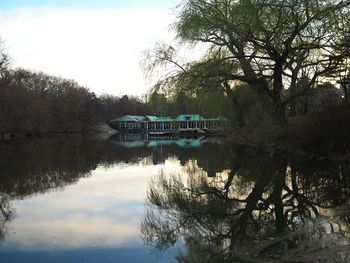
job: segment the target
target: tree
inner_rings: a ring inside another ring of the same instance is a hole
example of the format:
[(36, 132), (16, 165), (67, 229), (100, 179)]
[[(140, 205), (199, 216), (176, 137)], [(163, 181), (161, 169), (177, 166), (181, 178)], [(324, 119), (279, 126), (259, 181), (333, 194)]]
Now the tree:
[(166, 116), (168, 112), (168, 103), (167, 99), (164, 94), (159, 94), (155, 91), (153, 91), (148, 97), (148, 103), (150, 106), (152, 115), (153, 114), (162, 116)]
[[(269, 112), (273, 122), (277, 124), (282, 124), (286, 122), (285, 113), (285, 107), (299, 97), (305, 95), (305, 91), (295, 92), (295, 86), (301, 77), (306, 76), (310, 79), (309, 86), (312, 87), (325, 78), (332, 77), (344, 70), (343, 64), (350, 53), (349, 40), (350, 20), (349, 1), (339, 0), (190, 0), (183, 2), (178, 8), (178, 19), (174, 26), (178, 38), (184, 46), (187, 43), (194, 45), (202, 42), (208, 46), (207, 53), (199, 60), (181, 63), (174, 48), (164, 44), (159, 44), (146, 54), (145, 72), (152, 72), (160, 66), (171, 65), (175, 67), (161, 78), (157, 86), (168, 90), (181, 89), (188, 90), (212, 88), (222, 88), (232, 100), (236, 111), (240, 111), (236, 98), (232, 93), (236, 85), (242, 82), (248, 84), (253, 91), (257, 93), (264, 105), (264, 109)], [(290, 97), (285, 98), (281, 96), (284, 89), (290, 89)]]

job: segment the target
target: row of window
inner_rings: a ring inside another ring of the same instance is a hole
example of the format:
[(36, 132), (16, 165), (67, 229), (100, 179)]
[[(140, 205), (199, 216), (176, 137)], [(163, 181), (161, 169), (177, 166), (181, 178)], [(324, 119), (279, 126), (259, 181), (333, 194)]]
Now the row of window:
[(181, 129), (194, 128), (217, 128), (221, 126), (219, 121), (215, 121), (197, 122), (190, 121), (190, 122), (160, 122), (138, 123), (125, 123), (121, 122), (119, 126), (122, 129), (139, 129), (158, 130), (162, 130), (179, 129), (179, 126)]

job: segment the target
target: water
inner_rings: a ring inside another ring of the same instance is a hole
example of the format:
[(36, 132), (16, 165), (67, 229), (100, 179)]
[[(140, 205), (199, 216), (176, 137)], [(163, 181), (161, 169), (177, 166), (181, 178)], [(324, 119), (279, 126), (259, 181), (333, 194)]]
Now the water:
[(143, 138), (113, 138), (107, 141), (91, 140), (77, 136), (35, 140), (0, 147), (0, 262), (321, 262), (350, 262), (349, 248), (350, 206), (350, 168), (340, 163), (322, 163), (285, 156), (278, 156), (219, 140), (177, 140), (169, 138), (144, 142)]

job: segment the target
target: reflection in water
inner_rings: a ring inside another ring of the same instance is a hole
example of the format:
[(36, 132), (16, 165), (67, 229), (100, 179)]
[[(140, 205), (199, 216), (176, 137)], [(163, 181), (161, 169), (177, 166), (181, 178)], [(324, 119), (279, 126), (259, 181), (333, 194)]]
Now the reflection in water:
[(186, 251), (178, 257), (178, 262), (321, 262), (350, 262), (350, 254), (348, 250), (350, 243), (350, 205), (349, 201), (350, 185), (349, 168), (338, 165), (323, 164), (280, 158), (252, 155), (240, 148), (225, 152), (229, 155), (229, 169), (212, 177), (192, 162), (187, 163), (187, 176), (162, 174), (151, 183), (148, 195), (148, 207), (141, 225), (141, 229), (145, 242), (159, 249), (163, 249), (180, 242), (185, 244)]
[[(290, 159), (266, 157), (244, 147), (218, 141), (201, 140), (167, 141), (149, 141), (130, 147), (113, 138), (108, 141), (96, 141), (77, 136), (52, 139), (35, 140), (17, 145), (0, 145), (0, 240), (0, 253), (9, 253), (7, 249), (12, 245), (17, 249), (37, 249), (45, 244), (50, 251), (56, 248), (71, 250), (83, 248), (89, 251), (95, 248), (108, 250), (110, 260), (101, 260), (108, 255), (95, 253), (101, 256), (93, 262), (114, 262), (116, 252), (111, 252), (110, 248), (129, 246), (137, 240), (139, 220), (143, 212), (143, 201), (149, 177), (163, 171), (162, 175), (155, 178), (148, 192), (148, 207), (141, 228), (146, 242), (160, 248), (168, 247), (178, 242), (187, 249), (176, 258), (180, 262), (231, 262), (234, 258), (239, 262), (254, 258), (260, 262), (314, 262), (321, 257), (326, 262), (350, 262), (348, 248), (349, 244), (350, 188), (349, 168), (336, 164), (322, 164)], [(143, 262), (155, 262), (154, 258), (147, 260), (142, 253), (124, 251), (125, 257), (118, 262), (141, 262), (138, 260), (130, 261), (131, 255), (139, 255)], [(67, 256), (62, 262), (83, 262)], [(172, 258), (163, 259), (159, 262), (172, 262)], [(171, 172), (179, 175), (169, 176)]]
[[(106, 254), (110, 260), (97, 259), (91, 262), (115, 262), (109, 254), (121, 253), (135, 246), (140, 247), (139, 252), (126, 253), (127, 259), (119, 258), (122, 262), (140, 262), (129, 258), (138, 255), (145, 262), (155, 262), (155, 256), (145, 259), (146, 249), (140, 246), (138, 225), (143, 211), (143, 206), (147, 183), (150, 177), (163, 169), (177, 170), (181, 163), (185, 164), (190, 160), (196, 160), (199, 165), (213, 174), (227, 169), (224, 153), (219, 143), (204, 142), (202, 147), (181, 147), (177, 144), (166, 145), (152, 142), (153, 147), (145, 146), (134, 148), (126, 148), (113, 141), (98, 141), (76, 136), (29, 141), (25, 143), (0, 145), (0, 236), (3, 240), (0, 244), (0, 257), (16, 257), (13, 262), (24, 260), (30, 262), (28, 254), (20, 254), (25, 251), (30, 251), (35, 258), (33, 251), (70, 250), (85, 249), (91, 252), (92, 248), (97, 249), (107, 249)], [(218, 159), (215, 164), (210, 161), (209, 153), (215, 153)], [(84, 262), (71, 258), (63, 262)], [(124, 249), (123, 251), (111, 252), (112, 248)], [(13, 249), (20, 253), (10, 254)], [(23, 255), (20, 260), (17, 255)], [(166, 262), (163, 258), (160, 262)]]
[(22, 198), (39, 193), (43, 193), (51, 189), (63, 187), (77, 182), (80, 178), (89, 176), (91, 171), (96, 169), (98, 166), (107, 167), (123, 163), (128, 163), (136, 165), (159, 164), (163, 163), (170, 158), (177, 158), (183, 165), (189, 160), (198, 160), (198, 165), (211, 173), (220, 172), (228, 168), (227, 162), (230, 157), (226, 156), (227, 149), (223, 147), (219, 142), (211, 143), (207, 141), (199, 148), (183, 148), (176, 144), (163, 145), (156, 142), (157, 141), (150, 142), (154, 147), (147, 146), (135, 148), (127, 148), (119, 145), (114, 141), (109, 142), (92, 140), (87, 139), (80, 136), (74, 137), (66, 137), (62, 138), (34, 140), (20, 145), (0, 145), (0, 167), (1, 175), (0, 192), (5, 193), (14, 198)]
[(1, 240), (5, 237), (6, 231), (6, 223), (10, 221), (13, 217), (14, 216), (14, 212), (10, 204), (10, 201), (11, 199), (9, 195), (1, 192), (0, 197), (0, 240)]

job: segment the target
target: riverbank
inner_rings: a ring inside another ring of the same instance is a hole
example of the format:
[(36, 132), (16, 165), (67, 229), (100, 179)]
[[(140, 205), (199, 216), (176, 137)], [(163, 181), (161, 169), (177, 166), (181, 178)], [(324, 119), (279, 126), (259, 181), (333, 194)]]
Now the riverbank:
[(95, 122), (90, 124), (81, 130), (69, 130), (53, 132), (39, 132), (13, 131), (8, 131), (0, 133), (0, 143), (3, 142), (18, 141), (26, 139), (35, 138), (51, 137), (55, 137), (75, 135), (80, 134), (78, 135), (89, 136), (94, 137), (100, 139), (107, 139), (118, 132), (111, 128), (107, 123), (103, 122)]
[(254, 127), (247, 127), (236, 129), (227, 130), (225, 134), (228, 139), (246, 145), (256, 148), (257, 151), (262, 151), (267, 152), (272, 155), (284, 154), (298, 156), (312, 160), (325, 161), (327, 160), (350, 163), (350, 135), (348, 135), (350, 128), (350, 112), (349, 107), (344, 107), (320, 113), (288, 118), (288, 124), (278, 126), (266, 125), (262, 125)]
[[(229, 129), (209, 136), (220, 137), (224, 137), (228, 140), (238, 144), (249, 146), (253, 151), (266, 153), (272, 155), (287, 155), (319, 161), (332, 161), (350, 163), (350, 137), (348, 133), (350, 130), (350, 112), (349, 107), (344, 107), (321, 113), (288, 118), (288, 124), (276, 126), (269, 125), (249, 126), (243, 128)], [(10, 132), (0, 133), (0, 143), (6, 143), (12, 141), (19, 141), (34, 138), (57, 137), (75, 135), (79, 135), (91, 137), (97, 139), (106, 140), (117, 132), (106, 123), (102, 122), (95, 122), (88, 125), (83, 129), (78, 131), (67, 131), (43, 133)]]

